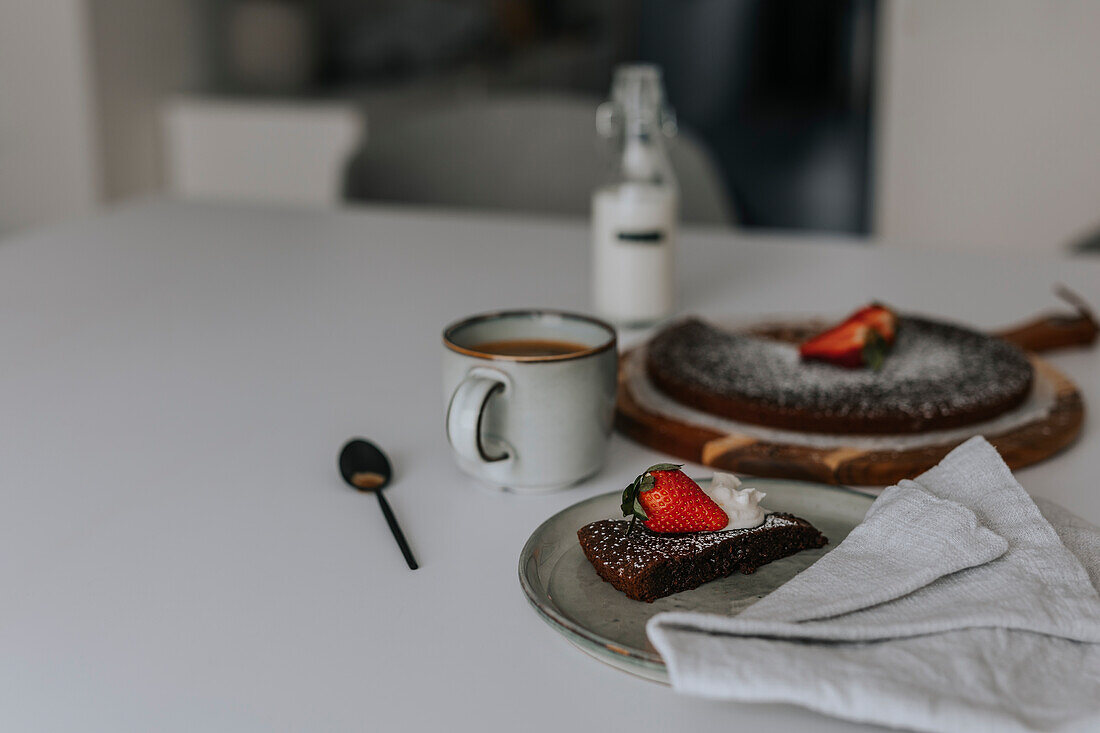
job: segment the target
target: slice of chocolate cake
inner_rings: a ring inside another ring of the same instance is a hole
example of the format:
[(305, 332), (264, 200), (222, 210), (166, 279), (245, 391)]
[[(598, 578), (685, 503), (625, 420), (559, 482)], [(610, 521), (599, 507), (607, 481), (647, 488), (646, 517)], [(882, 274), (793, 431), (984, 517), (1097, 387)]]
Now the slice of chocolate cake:
[(691, 589), (739, 570), (747, 575), (763, 565), (806, 549), (820, 548), (829, 541), (807, 520), (785, 513), (772, 513), (767, 515), (763, 524), (753, 528), (678, 534), (658, 533), (638, 525), (627, 535), (628, 522), (624, 520), (603, 520), (590, 523), (577, 531), (582, 549), (600, 577), (632, 599), (649, 602), (677, 592)]

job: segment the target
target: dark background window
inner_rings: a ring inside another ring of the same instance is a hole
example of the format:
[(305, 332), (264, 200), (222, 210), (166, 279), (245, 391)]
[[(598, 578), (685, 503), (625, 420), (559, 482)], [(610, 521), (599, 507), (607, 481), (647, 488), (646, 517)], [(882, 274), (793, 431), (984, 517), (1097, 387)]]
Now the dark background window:
[[(326, 94), (427, 87), (436, 99), (468, 90), (569, 92), (601, 98), (607, 95), (614, 65), (628, 61), (651, 61), (663, 66), (667, 93), (681, 123), (706, 144), (723, 179), (740, 226), (868, 233), (870, 220), (870, 154), (875, 0), (413, 0), (312, 0), (305, 4), (318, 32), (318, 52), (309, 92)], [(222, 86), (233, 87), (232, 72), (222, 73)]]

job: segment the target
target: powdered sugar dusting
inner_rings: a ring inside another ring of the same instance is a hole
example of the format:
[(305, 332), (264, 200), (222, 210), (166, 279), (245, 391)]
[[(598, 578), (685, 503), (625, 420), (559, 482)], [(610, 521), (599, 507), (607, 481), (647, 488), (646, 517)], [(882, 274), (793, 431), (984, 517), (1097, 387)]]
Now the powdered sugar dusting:
[(1041, 378), (1036, 379), (1030, 394), (1020, 406), (997, 417), (958, 428), (934, 430), (913, 434), (874, 435), (812, 433), (762, 426), (711, 414), (680, 403), (661, 392), (651, 383), (645, 368), (645, 346), (625, 355), (623, 365), (624, 382), (634, 399), (648, 411), (676, 421), (711, 429), (727, 435), (738, 435), (780, 445), (794, 445), (821, 449), (852, 448), (864, 450), (909, 450), (923, 447), (958, 443), (976, 435), (998, 435), (1046, 417), (1055, 406), (1056, 390), (1050, 382)]
[(1032, 369), (1023, 352), (1006, 342), (951, 324), (904, 316), (899, 323), (897, 340), (880, 371), (842, 368), (827, 364), (801, 361), (796, 346), (763, 338), (723, 331), (695, 318), (684, 321), (662, 330), (648, 346), (651, 368), (659, 368), (668, 378), (720, 395), (733, 396), (781, 408), (811, 411), (837, 417), (852, 416), (898, 415), (928, 419), (997, 404), (1008, 394), (1018, 394), (1032, 379)]
[(626, 533), (628, 522), (623, 520), (602, 520), (586, 526), (584, 530), (588, 537), (588, 543), (594, 554), (598, 555), (608, 569), (621, 577), (629, 577), (652, 565), (669, 559), (689, 556), (724, 542), (733, 537), (748, 538), (765, 534), (779, 527), (802, 527), (807, 523), (790, 515), (774, 513), (767, 515), (763, 524), (752, 528), (681, 534), (669, 534), (652, 532), (643, 526), (637, 524), (628, 537)]

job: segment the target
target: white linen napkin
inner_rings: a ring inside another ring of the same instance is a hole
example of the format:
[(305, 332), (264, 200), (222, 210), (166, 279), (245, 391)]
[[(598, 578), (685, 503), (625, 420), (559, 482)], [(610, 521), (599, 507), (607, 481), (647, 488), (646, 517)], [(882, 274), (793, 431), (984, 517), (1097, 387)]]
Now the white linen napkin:
[(675, 690), (690, 694), (737, 701), (788, 702), (846, 719), (928, 731), (1100, 730), (1100, 530), (1050, 502), (1033, 503), (988, 441), (977, 436), (952, 451), (939, 465), (916, 478), (886, 489), (848, 538), (811, 567), (735, 617), (672, 611), (655, 616), (646, 627), (650, 639), (665, 661)]

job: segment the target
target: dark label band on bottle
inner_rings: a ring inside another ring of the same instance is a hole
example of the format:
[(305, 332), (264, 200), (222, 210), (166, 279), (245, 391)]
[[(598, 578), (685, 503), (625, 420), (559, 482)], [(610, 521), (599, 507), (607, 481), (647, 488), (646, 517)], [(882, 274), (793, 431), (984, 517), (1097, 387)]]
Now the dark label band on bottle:
[(651, 230), (647, 231), (623, 232), (625, 231), (618, 232), (617, 237), (619, 240), (636, 243), (654, 244), (658, 244), (665, 239), (665, 233), (660, 230)]

